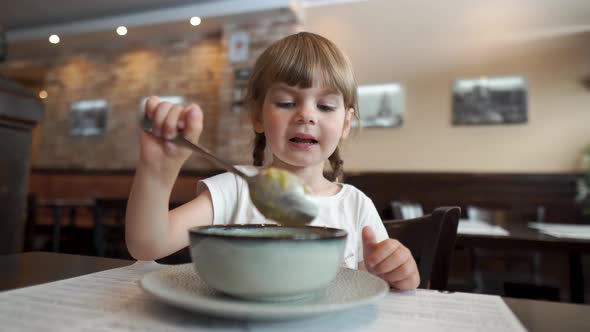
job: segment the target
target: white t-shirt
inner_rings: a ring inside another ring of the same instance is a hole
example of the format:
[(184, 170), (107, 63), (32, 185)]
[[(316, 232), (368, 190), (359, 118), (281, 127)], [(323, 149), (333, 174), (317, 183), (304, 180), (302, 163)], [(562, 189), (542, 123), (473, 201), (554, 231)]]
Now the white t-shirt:
[[(375, 233), (377, 242), (387, 239), (388, 236), (381, 219), (371, 199), (352, 185), (340, 184), (342, 188), (337, 194), (330, 196), (313, 196), (319, 207), (319, 216), (311, 222), (312, 226), (322, 226), (343, 229), (349, 232), (344, 253), (343, 264), (347, 267), (356, 269), (359, 262), (363, 261), (362, 228), (367, 225), (371, 227)], [(211, 194), (213, 204), (214, 216), (213, 224), (251, 224), (274, 223), (264, 218), (250, 200), (247, 183), (241, 178), (231, 173), (224, 173), (203, 180), (198, 183), (197, 190), (198, 195), (207, 188)], [(256, 174), (257, 168), (253, 166), (237, 166), (247, 174)]]

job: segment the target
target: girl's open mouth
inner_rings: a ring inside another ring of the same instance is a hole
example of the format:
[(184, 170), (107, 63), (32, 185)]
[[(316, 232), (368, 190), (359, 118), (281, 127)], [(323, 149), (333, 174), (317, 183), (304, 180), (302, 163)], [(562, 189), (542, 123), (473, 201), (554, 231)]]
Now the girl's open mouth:
[(314, 136), (303, 133), (297, 133), (295, 136), (289, 139), (290, 145), (293, 148), (298, 150), (307, 151), (314, 148), (319, 142), (318, 141)]
[(317, 140), (309, 138), (308, 138), (295, 137), (290, 139), (291, 142), (299, 144), (317, 144), (318, 142)]

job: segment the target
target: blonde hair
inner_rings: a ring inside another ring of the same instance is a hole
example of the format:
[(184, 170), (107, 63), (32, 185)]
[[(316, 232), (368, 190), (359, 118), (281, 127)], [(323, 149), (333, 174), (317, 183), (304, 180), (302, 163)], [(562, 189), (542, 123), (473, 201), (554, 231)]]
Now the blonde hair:
[[(338, 48), (334, 43), (319, 35), (307, 32), (301, 32), (284, 38), (276, 42), (266, 49), (256, 61), (251, 78), (248, 85), (246, 99), (254, 116), (259, 116), (267, 92), (271, 85), (278, 82), (286, 83), (290, 86), (297, 86), (301, 88), (310, 88), (318, 79), (326, 87), (335, 89), (343, 95), (345, 110), (354, 109), (354, 117), (358, 118), (357, 86), (352, 66), (349, 60)], [(262, 166), (264, 162), (264, 150), (266, 146), (266, 139), (263, 133), (256, 133), (253, 153), (254, 165)], [(343, 173), (343, 164), (338, 147), (328, 159), (333, 171), (329, 178), (333, 181), (339, 179)]]

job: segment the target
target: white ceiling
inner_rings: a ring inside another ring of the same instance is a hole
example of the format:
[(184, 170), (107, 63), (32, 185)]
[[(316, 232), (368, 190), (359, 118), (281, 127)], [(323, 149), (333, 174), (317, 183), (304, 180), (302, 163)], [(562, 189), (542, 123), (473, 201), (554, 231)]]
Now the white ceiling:
[[(77, 50), (108, 46), (117, 47), (117, 44), (164, 39), (183, 39), (188, 40), (196, 36), (213, 32), (219, 33), (221, 26), (229, 21), (234, 22), (255, 19), (263, 15), (270, 15), (287, 11), (296, 16), (292, 0), (110, 0), (17, 0), (3, 3), (0, 9), (0, 24), (5, 26), (8, 43), (8, 60), (55, 53), (59, 50), (72, 49)], [(129, 33), (123, 38), (115, 38), (115, 28), (121, 25), (127, 26)], [(200, 26), (194, 28), (188, 23), (191, 16), (199, 16), (204, 20)], [(58, 47), (49, 43), (47, 39), (51, 34), (59, 34), (61, 41)]]
[(168, 8), (184, 5), (220, 2), (220, 0), (15, 0), (3, 1), (0, 12), (0, 25), (2, 25), (9, 31), (34, 28), (47, 25), (60, 24), (83, 20), (93, 19), (117, 15), (122, 15)]
[[(112, 30), (121, 25), (134, 27), (182, 21), (187, 23), (191, 16), (198, 16), (205, 19), (214, 17), (231, 16), (277, 9), (293, 9), (292, 0), (258, 0), (254, 1), (236, 0), (200, 0), (196, 1), (178, 0), (127, 0), (123, 1), (109, 0), (94, 1), (54, 0), (50, 2), (42, 0), (17, 0), (20, 2), (9, 2), (7, 9), (0, 11), (0, 25), (6, 25), (7, 39), (14, 42), (36, 39), (45, 38), (52, 34), (63, 35)], [(25, 6), (30, 6), (34, 10), (27, 10)]]
[[(152, 38), (162, 35), (186, 36), (186, 34), (217, 29), (224, 22), (252, 17), (264, 11), (270, 12), (287, 8), (295, 12), (298, 4), (305, 7), (311, 3), (361, 2), (352, 6), (358, 9), (358, 20), (342, 22), (335, 7), (312, 8), (302, 11), (303, 17), (309, 14), (332, 26), (342, 26), (348, 29), (358, 29), (355, 24), (371, 24), (374, 17), (386, 16), (393, 22), (398, 22), (400, 27), (388, 32), (394, 36), (399, 29), (402, 38), (419, 39), (420, 31), (428, 32), (429, 40), (435, 32), (446, 40), (465, 34), (465, 29), (480, 37), (470, 42), (477, 42), (484, 36), (503, 34), (515, 40), (528, 39), (536, 36), (566, 35), (590, 30), (590, 0), (453, 0), (449, 1), (431, 0), (221, 0), (3, 0), (0, 6), (0, 25), (6, 26), (9, 43), (9, 58), (16, 53), (25, 54), (32, 50), (42, 51), (53, 46), (47, 42), (47, 37), (53, 33), (69, 36), (60, 43), (61, 48), (88, 43), (101, 44), (117, 42), (113, 38), (113, 29), (119, 25), (127, 25), (130, 31), (125, 40)], [(194, 15), (204, 17), (203, 25), (195, 29), (186, 24), (187, 18)]]

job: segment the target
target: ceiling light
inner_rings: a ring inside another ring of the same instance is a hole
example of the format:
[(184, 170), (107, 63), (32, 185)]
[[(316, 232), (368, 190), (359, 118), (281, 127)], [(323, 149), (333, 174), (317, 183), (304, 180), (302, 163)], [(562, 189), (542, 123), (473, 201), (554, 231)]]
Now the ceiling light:
[(196, 26), (200, 25), (201, 21), (201, 18), (196, 16), (195, 16), (190, 19), (190, 23), (192, 26)]
[(124, 26), (121, 26), (117, 27), (116, 31), (118, 35), (123, 36), (127, 34), (127, 28)]
[(52, 34), (49, 38), (49, 42), (53, 44), (58, 44), (60, 41), (60, 39), (58, 35), (54, 34)]
[(46, 99), (48, 96), (48, 94), (46, 90), (41, 90), (38, 95), (40, 99)]

